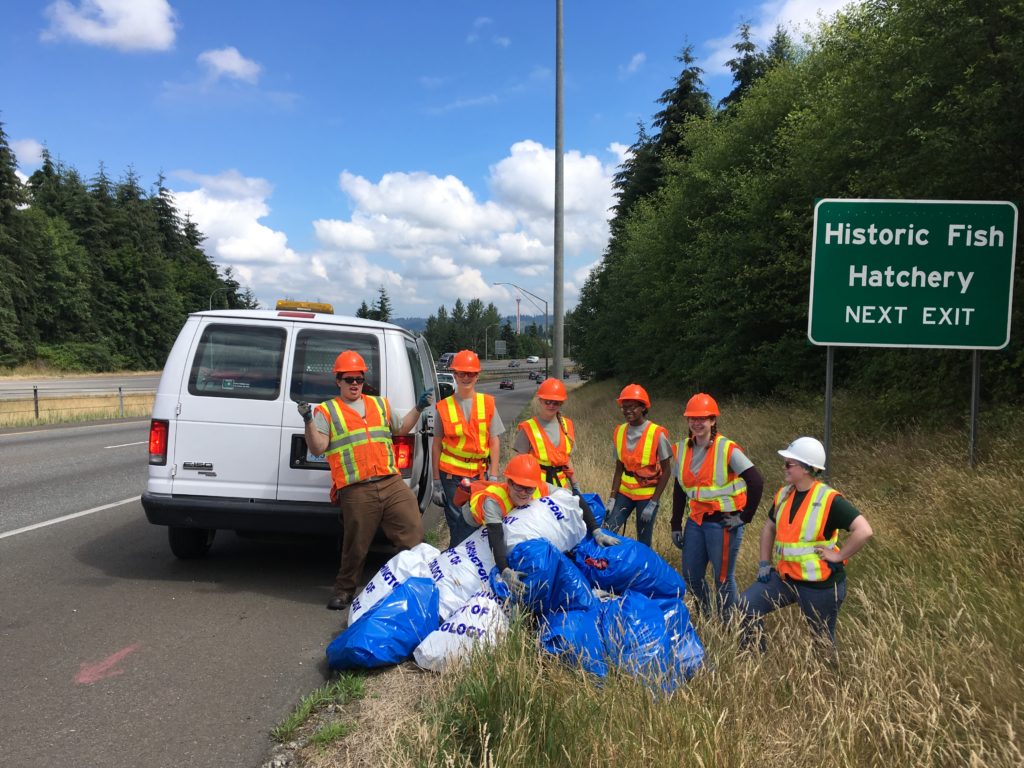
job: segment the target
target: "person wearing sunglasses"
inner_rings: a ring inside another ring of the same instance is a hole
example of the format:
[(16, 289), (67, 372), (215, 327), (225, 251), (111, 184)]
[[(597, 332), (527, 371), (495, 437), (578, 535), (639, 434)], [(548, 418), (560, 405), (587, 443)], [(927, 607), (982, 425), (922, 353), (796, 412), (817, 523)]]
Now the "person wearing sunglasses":
[[(826, 466), (825, 449), (817, 439), (805, 436), (798, 438), (777, 453), (783, 458), (784, 485), (775, 495), (769, 517), (760, 535), (760, 561), (756, 581), (739, 597), (739, 606), (743, 613), (744, 627), (741, 645), (746, 648), (754, 645), (763, 652), (767, 645), (763, 633), (763, 616), (778, 608), (797, 602), (815, 636), (835, 646), (835, 627), (839, 611), (846, 594), (845, 565), (850, 557), (859, 552), (873, 533), (870, 523), (846, 498), (817, 478)], [(838, 540), (838, 530), (850, 532), (841, 546)], [(770, 561), (774, 549), (775, 567)]]
[(671, 476), (671, 445), (665, 428), (646, 419), (651, 402), (646, 390), (638, 384), (628, 384), (621, 392), (617, 400), (626, 421), (614, 429), (613, 436), (613, 450), (616, 463), (613, 475), (611, 492), (607, 505), (609, 511), (604, 526), (614, 531), (624, 528), (630, 514), (636, 511), (636, 539), (647, 546), (651, 545), (653, 531), (661, 496)]
[(512, 449), (517, 454), (531, 454), (537, 459), (547, 484), (572, 490), (578, 490), (574, 480), (570, 459), (575, 442), (575, 432), (572, 420), (562, 415), (560, 410), (567, 400), (567, 391), (563, 382), (555, 378), (548, 378), (539, 385), (533, 403), (534, 417), (519, 423)]
[(450, 365), (456, 380), (456, 392), (437, 403), (436, 410), (440, 427), (432, 445), (433, 502), (443, 508), (450, 535), (450, 546), (455, 547), (473, 532), (473, 528), (466, 523), (460, 507), (455, 504), (455, 493), (464, 480), (486, 479), (496, 481), (500, 460), (500, 437), (505, 430), (493, 396), (477, 392), (475, 387), (481, 368), (478, 355), (470, 350), (462, 350), (456, 353)]
[[(763, 476), (735, 442), (717, 432), (717, 419), (720, 414), (717, 402), (707, 393), (698, 393), (688, 400), (684, 413), (688, 424), (688, 437), (672, 449), (676, 460), (676, 482), (673, 487), (672, 541), (681, 551), (682, 574), (702, 614), (711, 612), (711, 593), (704, 579), (709, 562), (717, 586), (718, 608), (722, 619), (728, 619), (735, 607), (738, 594), (734, 573), (736, 560), (743, 535), (743, 527), (753, 519), (763, 491)], [(683, 529), (684, 512), (687, 520)]]
[(387, 399), (363, 394), (368, 367), (361, 355), (352, 349), (338, 355), (333, 367), (340, 396), (311, 408), (305, 401), (297, 404), (305, 425), (305, 437), (310, 453), (326, 455), (332, 478), (331, 501), (338, 504), (343, 532), (339, 570), (327, 609), (344, 611), (352, 601), (370, 546), (379, 527), (399, 550), (412, 548), (423, 541), (423, 528), (417, 499), (401, 476), (396, 464), (392, 436), (409, 434), (433, 399), (432, 388), (421, 393), (414, 408), (401, 418), (392, 410)]

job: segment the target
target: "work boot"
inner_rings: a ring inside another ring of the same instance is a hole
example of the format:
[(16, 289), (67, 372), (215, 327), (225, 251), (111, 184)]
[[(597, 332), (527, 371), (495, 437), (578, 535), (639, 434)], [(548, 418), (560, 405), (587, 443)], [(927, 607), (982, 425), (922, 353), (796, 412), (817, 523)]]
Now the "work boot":
[(340, 595), (333, 595), (326, 605), (327, 609), (332, 610), (344, 610), (349, 607), (353, 600), (353, 596), (350, 594), (344, 594)]

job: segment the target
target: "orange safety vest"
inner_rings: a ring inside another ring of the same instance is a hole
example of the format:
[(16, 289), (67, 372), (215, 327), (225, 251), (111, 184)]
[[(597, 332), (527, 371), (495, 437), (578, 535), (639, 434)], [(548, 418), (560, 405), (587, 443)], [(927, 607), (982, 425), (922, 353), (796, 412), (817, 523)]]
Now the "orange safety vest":
[(736, 443), (720, 434), (715, 436), (696, 475), (691, 470), (692, 448), (692, 439), (688, 438), (677, 445), (673, 453), (678, 456), (678, 445), (684, 445), (682, 459), (679, 463), (678, 482), (689, 499), (690, 517), (700, 525), (704, 515), (720, 512), (734, 512), (744, 509), (747, 499), (746, 482), (730, 469), (729, 462), (732, 452), (738, 448)]
[(443, 430), (439, 467), (440, 471), (463, 477), (476, 477), (484, 475), (488, 466), (489, 448), (489, 428), (494, 413), (495, 405), (493, 396), (476, 393), (472, 407), (472, 417), (467, 421), (455, 395), (447, 397), (437, 405), (437, 414), (441, 421)]
[(398, 473), (394, 452), (390, 420), (390, 406), (385, 398), (362, 395), (366, 417), (361, 416), (339, 396), (319, 405), (330, 423), (329, 443), (325, 453), (331, 472), (334, 489), (340, 489), (357, 482)]
[(564, 426), (559, 431), (559, 443), (555, 446), (551, 441), (547, 432), (536, 417), (519, 423), (518, 429), (524, 432), (531, 446), (532, 453), (537, 459), (549, 482), (563, 488), (571, 488), (571, 475), (566, 472), (575, 441), (574, 424), (569, 418), (560, 417)]
[[(503, 520), (515, 506), (509, 496), (506, 483), (489, 484), (488, 486), (472, 494), (468, 507), (468, 514), (463, 513), (469, 523), (480, 527), (484, 522), (484, 511), (483, 504), (486, 499), (492, 499), (497, 502), (501, 510)], [(549, 490), (547, 484), (543, 482), (531, 494), (531, 499), (537, 499), (549, 495)]]
[(627, 450), (627, 437), (628, 423), (621, 424), (614, 430), (613, 437), (618, 459), (622, 462), (624, 469), (617, 492), (633, 500), (645, 500), (653, 498), (655, 488), (661, 476), (661, 467), (657, 454), (661, 435), (667, 436), (667, 430), (663, 427), (648, 421), (646, 427), (632, 450)]
[(794, 494), (792, 485), (785, 486), (776, 493), (774, 501), (776, 533), (774, 548), (776, 559), (776, 568), (780, 576), (798, 581), (816, 582), (826, 580), (833, 573), (828, 563), (814, 551), (815, 547), (830, 547), (838, 552), (838, 530), (834, 531), (831, 538), (824, 540), (824, 530), (832, 503), (839, 495), (837, 491), (815, 479), (795, 515), (791, 515)]

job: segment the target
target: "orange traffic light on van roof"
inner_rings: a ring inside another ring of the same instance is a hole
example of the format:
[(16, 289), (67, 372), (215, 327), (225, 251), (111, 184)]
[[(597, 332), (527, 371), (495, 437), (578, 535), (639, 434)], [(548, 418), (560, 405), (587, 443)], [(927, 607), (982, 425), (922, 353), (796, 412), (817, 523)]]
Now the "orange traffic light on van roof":
[(284, 300), (278, 300), (276, 303), (276, 309), (280, 311), (283, 310), (303, 310), (317, 313), (328, 314), (334, 314), (333, 305), (328, 303)]

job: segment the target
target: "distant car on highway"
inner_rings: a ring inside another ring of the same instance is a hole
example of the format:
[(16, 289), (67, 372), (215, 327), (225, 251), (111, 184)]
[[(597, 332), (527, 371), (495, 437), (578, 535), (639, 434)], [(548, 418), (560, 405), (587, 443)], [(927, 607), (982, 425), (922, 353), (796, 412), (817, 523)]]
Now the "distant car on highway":
[(513, 360), (508, 363), (508, 367), (511, 368), (516, 368), (520, 367), (520, 362), (517, 360)]
[(514, 381), (510, 378), (505, 378), (500, 381), (499, 385), (499, 389), (509, 389), (511, 390), (515, 388)]
[(535, 364), (539, 362), (539, 357), (535, 355), (531, 355), (526, 358), (526, 362), (530, 364)]
[(542, 371), (530, 371), (528, 375), (530, 380), (535, 380), (540, 381), (543, 377)]

